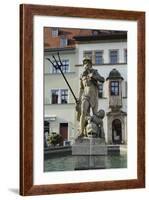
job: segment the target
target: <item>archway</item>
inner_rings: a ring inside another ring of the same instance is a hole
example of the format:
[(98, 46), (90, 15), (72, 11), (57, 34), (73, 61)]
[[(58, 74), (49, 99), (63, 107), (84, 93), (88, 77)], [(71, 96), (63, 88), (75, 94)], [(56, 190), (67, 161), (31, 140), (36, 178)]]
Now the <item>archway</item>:
[(113, 119), (112, 126), (112, 142), (115, 144), (121, 144), (122, 142), (122, 128), (121, 121), (119, 119), (115, 119), (114, 121)]

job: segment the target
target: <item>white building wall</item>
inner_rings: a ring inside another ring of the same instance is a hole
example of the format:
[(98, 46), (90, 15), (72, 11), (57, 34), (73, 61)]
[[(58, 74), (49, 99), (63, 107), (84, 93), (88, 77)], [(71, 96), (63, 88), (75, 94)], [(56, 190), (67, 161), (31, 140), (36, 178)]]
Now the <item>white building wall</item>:
[(76, 52), (78, 53), (77, 58), (78, 56), (78, 63), (76, 64), (82, 64), (83, 56), (83, 52), (86, 51), (101, 51), (99, 50), (103, 51), (104, 64), (105, 63), (109, 63), (109, 50), (117, 49), (119, 52), (119, 63), (124, 63), (124, 50), (127, 49), (127, 42), (123, 41), (113, 42), (109, 41), (105, 41), (103, 42), (93, 43), (89, 43), (79, 44), (76, 46), (77, 50)]
[[(45, 90), (44, 88), (45, 96), (45, 104), (50, 104), (51, 102), (51, 90), (54, 89), (59, 89), (57, 90), (64, 89), (68, 89), (68, 103), (75, 103), (74, 98), (71, 93), (65, 81), (64, 80), (64, 79), (61, 74), (48, 74), (46, 75), (45, 76), (45, 80), (44, 78), (45, 86)], [(78, 85), (75, 83), (78, 81), (78, 77), (75, 72), (73, 73), (68, 73), (68, 74), (66, 73), (65, 75), (68, 81), (71, 86), (72, 90), (75, 92), (77, 89)]]
[(68, 123), (68, 140), (73, 140), (77, 137), (75, 134), (74, 136), (77, 124), (76, 126), (76, 119), (75, 104), (59, 104), (61, 105), (56, 104), (53, 104), (49, 105), (45, 105), (45, 111), (44, 116), (46, 116), (46, 118), (50, 118), (51, 116), (55, 117), (55, 120), (50, 122), (50, 126), (51, 132), (55, 132), (59, 133), (60, 123)]
[[(53, 53), (45, 53), (45, 68), (44, 84), (45, 86), (44, 91), (45, 95), (44, 93), (45, 101), (44, 99), (45, 104), (50, 104), (51, 102), (51, 89), (69, 89), (68, 86), (65, 81), (61, 74), (62, 73), (52, 73), (52, 65), (46, 58), (50, 58), (53, 61), (52, 57)], [(77, 70), (75, 66), (75, 51), (71, 52), (63, 52), (65, 51), (61, 52), (60, 53), (61, 60), (69, 60), (69, 69), (68, 73), (64, 73), (68, 81), (71, 86), (73, 91), (76, 91), (78, 86), (77, 85), (76, 83), (78, 78)], [(70, 91), (68, 91), (68, 103), (74, 103), (74, 99)], [(54, 56), (57, 58), (57, 55)]]
[[(68, 140), (72, 140), (72, 141), (78, 136), (74, 135), (76, 134), (77, 125), (75, 108), (75, 102), (74, 98), (69, 89), (69, 88), (61, 74), (62, 73), (52, 73), (52, 64), (45, 58), (50, 58), (53, 62), (52, 55), (54, 55), (57, 59), (57, 55), (55, 55), (51, 52), (47, 52), (46, 51), (44, 60), (45, 60), (44, 66), (45, 70), (44, 71), (44, 116), (49, 119), (54, 116), (55, 120), (54, 121), (50, 121), (50, 132), (55, 132), (59, 133), (60, 129), (60, 123), (68, 123)], [(78, 91), (78, 84), (76, 84), (78, 80), (78, 71), (76, 67), (75, 66), (76, 60), (75, 55), (75, 51), (70, 52), (66, 51), (68, 52), (62, 51), (64, 52), (60, 52), (61, 61), (62, 60), (69, 60), (69, 69), (68, 73), (64, 73), (71, 87), (74, 92)], [(51, 104), (51, 90), (53, 89), (58, 89), (59, 91), (59, 99), (60, 97), (60, 90), (63, 89), (68, 89), (68, 104), (61, 104), (60, 101), (56, 104)]]

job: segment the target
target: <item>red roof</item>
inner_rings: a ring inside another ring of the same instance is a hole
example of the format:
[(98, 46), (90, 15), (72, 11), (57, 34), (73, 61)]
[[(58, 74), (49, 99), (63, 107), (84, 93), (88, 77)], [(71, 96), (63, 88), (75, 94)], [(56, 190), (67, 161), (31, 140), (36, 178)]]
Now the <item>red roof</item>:
[[(45, 27), (44, 30), (44, 48), (70, 48), (75, 47), (75, 44), (82, 41), (91, 41), (98, 40), (115, 39), (127, 39), (127, 32), (125, 31), (120, 31), (102, 30), (91, 30), (83, 29), (65, 28), (59, 28)], [(67, 39), (67, 45), (65, 46), (61, 46), (61, 39), (63, 38)], [(52, 36), (52, 30), (54, 30), (55, 29), (59, 30), (58, 31), (56, 36)]]
[(88, 36), (92, 34), (92, 31), (91, 30), (79, 29), (63, 28), (58, 28), (58, 35), (57, 37), (53, 37), (52, 34), (52, 28), (50, 27), (45, 27), (44, 30), (44, 47), (47, 48), (57, 48), (61, 47), (60, 44), (60, 40), (62, 37), (67, 39), (68, 40), (68, 44), (67, 47), (74, 47), (76, 42), (74, 38), (74, 36), (79, 36), (84, 35)]

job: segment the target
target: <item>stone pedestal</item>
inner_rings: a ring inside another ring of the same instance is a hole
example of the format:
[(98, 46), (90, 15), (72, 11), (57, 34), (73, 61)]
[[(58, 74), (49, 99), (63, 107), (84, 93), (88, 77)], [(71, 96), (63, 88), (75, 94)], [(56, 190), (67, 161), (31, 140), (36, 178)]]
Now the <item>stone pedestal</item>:
[(105, 144), (105, 143), (104, 139), (98, 138), (87, 138), (89, 137), (85, 138), (77, 139), (75, 142), (72, 146), (72, 155), (74, 155), (75, 159), (75, 169), (81, 170), (86, 169), (101, 169), (105, 168), (105, 157), (108, 153), (107, 147)]
[(98, 138), (83, 138), (81, 139), (77, 139), (73, 145), (72, 146), (72, 155), (107, 155), (107, 145), (106, 147), (104, 139)]
[(104, 156), (91, 156), (93, 155), (89, 156), (85, 155), (86, 156), (76, 156), (75, 159), (75, 170), (82, 170), (97, 169), (105, 169), (106, 167), (106, 157)]

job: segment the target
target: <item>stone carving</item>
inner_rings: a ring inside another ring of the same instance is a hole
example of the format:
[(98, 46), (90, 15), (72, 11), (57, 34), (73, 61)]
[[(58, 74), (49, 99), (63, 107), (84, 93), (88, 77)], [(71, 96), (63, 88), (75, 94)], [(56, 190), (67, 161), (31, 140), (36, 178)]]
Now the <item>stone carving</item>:
[(97, 113), (91, 116), (87, 117), (86, 118), (87, 123), (86, 128), (86, 134), (89, 136), (95, 137), (99, 137), (104, 139), (105, 137), (105, 135), (103, 125), (103, 119), (105, 115), (105, 114), (104, 110), (99, 110)]
[[(103, 113), (104, 112), (103, 110), (98, 112), (98, 98), (99, 86), (99, 82), (104, 82), (104, 78), (100, 75), (96, 69), (93, 69), (91, 59), (87, 58), (84, 58), (83, 63), (84, 70), (80, 78), (80, 85), (79, 98), (76, 107), (78, 114), (77, 118), (80, 124), (80, 137), (82, 137), (86, 136), (92, 132), (92, 133), (97, 135), (98, 136), (104, 135), (103, 131), (102, 120), (104, 116)], [(102, 130), (102, 133), (100, 133), (100, 130)], [(102, 112), (102, 117), (100, 116), (101, 114)], [(91, 114), (91, 110), (92, 112), (92, 117)]]

